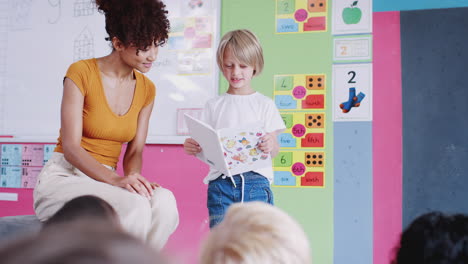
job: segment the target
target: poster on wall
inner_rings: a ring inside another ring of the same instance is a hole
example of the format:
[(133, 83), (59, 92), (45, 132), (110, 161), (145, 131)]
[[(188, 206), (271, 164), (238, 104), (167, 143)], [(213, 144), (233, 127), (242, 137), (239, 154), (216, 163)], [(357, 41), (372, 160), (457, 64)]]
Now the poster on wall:
[(372, 63), (365, 63), (363, 64), (339, 64), (333, 65), (333, 77), (332, 81), (333, 93), (333, 106), (332, 104), (333, 121), (372, 121)]
[(332, 8), (332, 34), (335, 35), (351, 34), (362, 33), (372, 33), (372, 0), (334, 0)]
[(340, 36), (333, 39), (334, 44), (333, 45), (334, 49), (333, 54), (333, 62), (345, 62), (349, 63), (352, 62), (371, 62), (372, 58), (372, 36), (370, 35), (358, 36)]
[(326, 100), (327, 87), (326, 83), (327, 75), (324, 73), (312, 73), (308, 74), (300, 74), (274, 75), (274, 100), (277, 107), (285, 124), (286, 128), (278, 137), (280, 148), (280, 153), (273, 159), (274, 172), (274, 177), (273, 186), (278, 187), (290, 187), (303, 188), (307, 187), (320, 188), (325, 188), (326, 168), (325, 166), (327, 121)]
[(322, 32), (327, 31), (327, 24), (328, 2), (331, 0), (276, 0), (276, 16), (275, 20), (276, 24), (276, 34), (295, 33), (305, 33)]
[(55, 144), (0, 144), (0, 156), (1, 160), (0, 169), (0, 188), (21, 188), (32, 189), (36, 186), (37, 178), (43, 167), (50, 158), (55, 148)]

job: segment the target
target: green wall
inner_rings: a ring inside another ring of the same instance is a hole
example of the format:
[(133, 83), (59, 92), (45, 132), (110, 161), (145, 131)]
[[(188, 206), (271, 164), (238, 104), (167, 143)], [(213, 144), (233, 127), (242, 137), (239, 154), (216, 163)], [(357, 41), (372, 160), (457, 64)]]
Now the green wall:
[[(273, 75), (284, 74), (326, 74), (327, 93), (326, 98), (326, 105), (331, 105), (332, 38), (331, 33), (331, 6), (328, 7), (327, 32), (296, 34), (275, 34), (275, 7), (276, 1), (268, 0), (222, 0), (221, 35), (231, 30), (245, 28), (254, 32), (259, 38), (264, 49), (265, 65), (263, 73), (253, 80), (253, 89), (273, 98)], [(274, 187), (275, 204), (297, 219), (304, 228), (311, 242), (311, 247), (314, 264), (328, 264), (333, 263), (333, 190), (333, 126), (331, 110), (326, 109), (327, 119), (326, 124), (326, 145), (327, 169), (325, 173), (325, 188), (302, 188)], [(227, 83), (221, 74), (220, 77), (220, 93), (227, 91)], [(285, 232), (288, 232), (288, 228), (284, 227)]]

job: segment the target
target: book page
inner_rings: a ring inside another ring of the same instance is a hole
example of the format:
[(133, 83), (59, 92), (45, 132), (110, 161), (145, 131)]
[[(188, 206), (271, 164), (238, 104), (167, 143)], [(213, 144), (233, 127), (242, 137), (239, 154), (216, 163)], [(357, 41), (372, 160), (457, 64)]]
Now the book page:
[(259, 126), (254, 126), (250, 128), (240, 129), (232, 128), (219, 130), (220, 141), (223, 149), (224, 155), (229, 171), (233, 175), (265, 167), (271, 166), (271, 160), (270, 155), (261, 151), (258, 147), (260, 140), (265, 134), (264, 130)]

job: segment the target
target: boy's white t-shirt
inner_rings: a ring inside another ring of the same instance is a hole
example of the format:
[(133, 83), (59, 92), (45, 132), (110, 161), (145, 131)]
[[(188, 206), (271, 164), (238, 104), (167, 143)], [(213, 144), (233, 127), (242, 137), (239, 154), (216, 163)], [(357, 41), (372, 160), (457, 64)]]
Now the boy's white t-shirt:
[[(249, 95), (234, 95), (226, 93), (209, 100), (206, 104), (202, 114), (201, 119), (215, 129), (244, 127), (249, 124), (258, 123), (263, 124), (264, 128), (267, 133), (276, 132), (282, 132), (286, 127), (276, 106), (272, 99), (260, 93), (256, 92)], [(273, 181), (273, 169), (270, 165), (269, 167), (254, 170), (258, 173), (264, 176), (271, 182)], [(203, 181), (206, 185), (210, 181), (219, 177), (222, 173), (215, 169), (211, 168), (208, 174)]]

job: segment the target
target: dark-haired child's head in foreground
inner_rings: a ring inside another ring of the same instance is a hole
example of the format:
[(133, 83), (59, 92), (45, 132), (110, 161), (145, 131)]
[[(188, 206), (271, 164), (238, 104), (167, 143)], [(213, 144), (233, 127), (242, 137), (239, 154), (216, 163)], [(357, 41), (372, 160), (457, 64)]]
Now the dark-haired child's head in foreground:
[(459, 264), (468, 263), (468, 216), (460, 214), (448, 215), (439, 212), (431, 212), (420, 216), (413, 221), (404, 231), (401, 236), (400, 244), (396, 249), (396, 255), (393, 264)]
[(1, 264), (52, 264), (56, 263), (65, 264), (126, 264), (130, 263), (147, 264), (157, 264), (168, 263), (166, 259), (147, 245), (142, 241), (114, 226), (110, 225), (105, 221), (85, 218), (70, 222), (65, 222), (57, 223), (45, 229), (37, 235), (32, 235), (21, 238), (0, 248)]
[(96, 196), (90, 195), (85, 195), (73, 199), (67, 202), (50, 218), (44, 223), (44, 229), (58, 224), (63, 223), (74, 221), (86, 218), (87, 219), (96, 219), (108, 223), (109, 225), (120, 226), (119, 221), (117, 214), (112, 206), (108, 203), (102, 199)]

